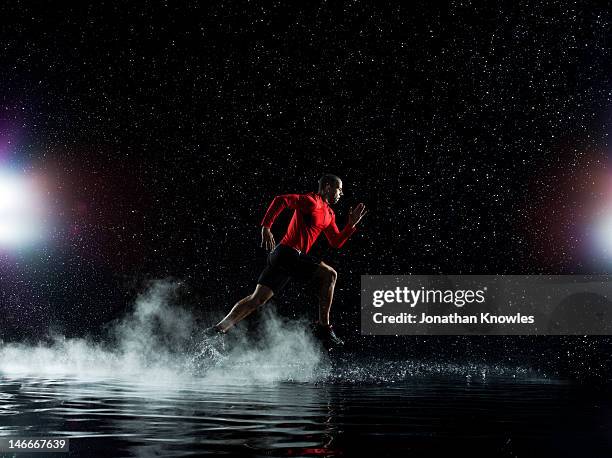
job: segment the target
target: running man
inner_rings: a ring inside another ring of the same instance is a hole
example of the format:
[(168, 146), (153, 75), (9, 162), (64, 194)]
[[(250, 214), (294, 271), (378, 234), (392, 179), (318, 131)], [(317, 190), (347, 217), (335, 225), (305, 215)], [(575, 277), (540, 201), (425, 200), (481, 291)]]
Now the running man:
[[(318, 191), (305, 194), (289, 194), (276, 196), (270, 205), (261, 223), (262, 229), (262, 247), (269, 251), (266, 267), (260, 275), (254, 292), (236, 303), (224, 319), (214, 326), (204, 331), (209, 336), (227, 332), (230, 328), (246, 317), (281, 291), (291, 278), (307, 281), (314, 280), (319, 300), (319, 320), (312, 325), (315, 336), (322, 340), (326, 347), (343, 345), (343, 342), (335, 334), (330, 323), (330, 313), (337, 273), (332, 267), (307, 254), (322, 231), (332, 247), (340, 248), (356, 230), (356, 226), (366, 213), (364, 204), (360, 203), (354, 208), (350, 209), (346, 226), (340, 231), (337, 226), (334, 212), (329, 205), (337, 203), (343, 193), (341, 179), (335, 175), (327, 174), (320, 178)], [(286, 233), (277, 246), (270, 228), (275, 220), (286, 207), (294, 211)]]

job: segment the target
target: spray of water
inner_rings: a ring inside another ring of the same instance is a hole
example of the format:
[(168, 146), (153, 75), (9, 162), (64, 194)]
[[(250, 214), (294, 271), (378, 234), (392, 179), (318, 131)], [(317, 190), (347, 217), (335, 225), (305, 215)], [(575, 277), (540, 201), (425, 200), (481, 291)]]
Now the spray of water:
[(68, 339), (60, 335), (52, 335), (49, 343), (41, 343), (35, 346), (23, 344), (7, 344), (0, 346), (0, 371), (6, 373), (19, 373), (23, 375), (59, 375), (78, 378), (95, 377), (128, 378), (143, 382), (175, 384), (196, 377), (209, 383), (230, 384), (246, 384), (287, 380), (310, 381), (320, 375), (322, 353), (307, 331), (306, 323), (299, 321), (288, 322), (276, 315), (271, 307), (264, 309), (266, 325), (257, 338), (249, 338), (239, 329), (234, 330), (230, 349), (217, 339), (198, 339), (195, 346), (191, 345), (198, 331), (194, 317), (186, 310), (172, 303), (178, 284), (170, 281), (156, 281), (136, 299), (133, 309), (127, 316), (109, 326), (108, 338), (99, 343), (87, 338)]
[(134, 383), (160, 386), (181, 386), (194, 383), (212, 385), (253, 385), (286, 381), (300, 382), (355, 383), (393, 382), (421, 376), (465, 376), (469, 380), (491, 376), (530, 377), (528, 369), (499, 366), (443, 363), (432, 361), (393, 360), (380, 357), (366, 359), (347, 356), (330, 358), (313, 339), (304, 320), (286, 320), (276, 314), (273, 307), (267, 304), (262, 311), (264, 326), (256, 336), (248, 335), (239, 327), (232, 329), (231, 339), (215, 338), (198, 338), (199, 327), (191, 313), (176, 304), (175, 293), (180, 285), (170, 281), (156, 281), (137, 298), (131, 312), (121, 319), (109, 325), (107, 338), (100, 342), (89, 338), (67, 338), (57, 334), (37, 345), (15, 344), (0, 344), (0, 373), (40, 377), (72, 377), (82, 380), (96, 378), (129, 380)]

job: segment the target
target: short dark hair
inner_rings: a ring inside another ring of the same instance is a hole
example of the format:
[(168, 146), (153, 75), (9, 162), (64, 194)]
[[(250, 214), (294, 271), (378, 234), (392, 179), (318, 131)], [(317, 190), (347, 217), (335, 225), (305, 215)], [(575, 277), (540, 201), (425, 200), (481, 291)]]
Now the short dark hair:
[(341, 180), (338, 176), (331, 174), (325, 174), (320, 178), (318, 182), (319, 184), (319, 192), (323, 190), (326, 185), (328, 184), (332, 185), (341, 181)]

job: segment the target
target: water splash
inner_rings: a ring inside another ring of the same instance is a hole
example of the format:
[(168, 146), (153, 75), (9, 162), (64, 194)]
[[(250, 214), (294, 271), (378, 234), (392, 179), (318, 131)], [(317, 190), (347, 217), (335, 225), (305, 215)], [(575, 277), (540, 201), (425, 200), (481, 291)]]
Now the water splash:
[(232, 345), (230, 351), (221, 351), (217, 342), (201, 340), (195, 351), (187, 351), (191, 336), (197, 335), (197, 324), (192, 314), (173, 303), (173, 297), (180, 284), (168, 281), (156, 281), (137, 299), (131, 313), (109, 326), (107, 339), (103, 342), (96, 342), (89, 338), (66, 338), (60, 335), (51, 335), (48, 342), (32, 346), (24, 344), (5, 344), (0, 347), (0, 371), (6, 373), (19, 373), (25, 375), (61, 375), (69, 377), (85, 377), (89, 376), (116, 377), (150, 381), (154, 383), (174, 383), (197, 376), (202, 377), (209, 383), (240, 383), (271, 382), (283, 380), (312, 381), (321, 360), (321, 350), (306, 330), (306, 323), (302, 321), (285, 321), (274, 313), (272, 308), (265, 308), (266, 324), (257, 339), (248, 338), (241, 329), (235, 329), (232, 336)]
[(488, 376), (521, 377), (534, 376), (528, 369), (477, 364), (454, 364), (431, 361), (391, 360), (385, 356), (328, 355), (312, 337), (304, 320), (287, 320), (277, 315), (272, 307), (263, 307), (263, 327), (256, 336), (250, 336), (239, 328), (234, 328), (225, 346), (218, 340), (196, 339), (196, 347), (187, 352), (193, 335), (197, 335), (198, 327), (192, 314), (175, 303), (175, 293), (181, 284), (169, 281), (156, 281), (136, 299), (133, 310), (123, 318), (109, 325), (106, 339), (97, 342), (90, 338), (69, 338), (59, 335), (52, 336), (49, 342), (35, 345), (17, 344), (4, 344), (0, 346), (0, 372), (25, 376), (56, 376), (84, 379), (94, 377), (127, 379), (140, 384), (171, 386), (196, 383), (231, 385), (243, 385), (266, 384), (285, 381), (311, 383), (375, 383), (400, 381), (416, 377), (437, 375), (448, 376), (464, 376), (468, 380), (484, 379)]

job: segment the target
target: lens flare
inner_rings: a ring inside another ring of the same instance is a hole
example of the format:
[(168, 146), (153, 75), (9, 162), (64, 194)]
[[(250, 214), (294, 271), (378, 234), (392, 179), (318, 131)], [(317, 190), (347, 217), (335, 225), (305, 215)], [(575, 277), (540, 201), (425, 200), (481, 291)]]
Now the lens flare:
[(44, 194), (35, 177), (6, 170), (0, 170), (0, 249), (17, 249), (30, 247), (44, 240), (47, 228), (47, 223)]
[(601, 212), (594, 218), (593, 222), (587, 231), (591, 251), (590, 252), (592, 257), (597, 258), (603, 261), (612, 261), (612, 209), (607, 209)]

